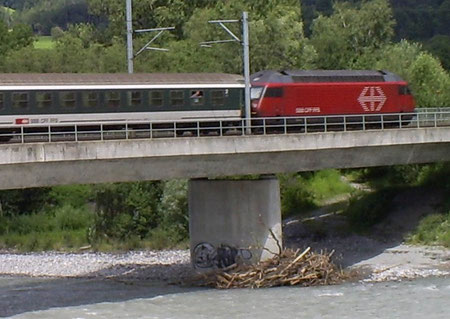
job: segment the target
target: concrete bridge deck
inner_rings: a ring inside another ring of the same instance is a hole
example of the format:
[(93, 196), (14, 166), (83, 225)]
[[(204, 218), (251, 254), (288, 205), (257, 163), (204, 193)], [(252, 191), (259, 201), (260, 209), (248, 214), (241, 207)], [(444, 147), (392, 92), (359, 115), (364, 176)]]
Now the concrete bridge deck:
[(0, 189), (8, 189), (82, 183), (94, 183), (182, 178), (196, 178), (251, 174), (263, 174), (287, 172), (308, 171), (329, 168), (349, 168), (450, 161), (450, 127), (438, 127), (436, 128), (375, 130), (302, 134), (247, 136), (232, 136), (192, 138), (102, 141), (15, 144), (0, 145)]

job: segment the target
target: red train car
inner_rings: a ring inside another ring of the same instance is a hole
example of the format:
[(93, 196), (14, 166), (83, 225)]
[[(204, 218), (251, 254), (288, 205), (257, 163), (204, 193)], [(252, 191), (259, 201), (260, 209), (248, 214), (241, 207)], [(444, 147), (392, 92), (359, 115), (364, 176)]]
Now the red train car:
[(256, 117), (272, 117), (345, 115), (360, 114), (403, 113), (414, 112), (415, 102), (406, 82), (396, 75), (387, 71), (335, 70), (301, 70), (297, 71), (262, 71), (251, 75), (252, 90), (251, 88), (252, 115)]

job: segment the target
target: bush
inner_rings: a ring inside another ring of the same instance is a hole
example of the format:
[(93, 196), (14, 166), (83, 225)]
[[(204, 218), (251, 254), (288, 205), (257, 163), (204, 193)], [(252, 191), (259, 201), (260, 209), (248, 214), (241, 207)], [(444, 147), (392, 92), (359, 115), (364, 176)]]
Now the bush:
[(323, 200), (329, 198), (342, 194), (347, 194), (353, 191), (352, 187), (347, 183), (342, 180), (340, 171), (331, 169), (329, 170), (324, 170), (313, 173), (311, 172), (295, 174), (279, 174), (281, 198), (282, 213), (284, 217), (290, 216), (296, 214), (303, 214), (321, 205)]
[(7, 247), (25, 251), (46, 250), (54, 250), (69, 249), (84, 246), (88, 244), (87, 237), (87, 230), (93, 219), (92, 212), (84, 208), (74, 208), (68, 204), (47, 212), (34, 213), (30, 215), (19, 215), (6, 218), (4, 217), (0, 218), (0, 247)]
[(310, 181), (309, 186), (310, 190), (313, 194), (317, 204), (320, 203), (318, 201), (342, 194), (349, 193), (353, 190), (351, 186), (347, 183), (342, 180), (341, 175), (339, 171), (334, 169), (329, 169), (316, 172), (313, 177)]
[[(169, 236), (171, 241), (174, 243), (187, 239), (189, 236), (189, 214), (188, 210), (187, 185), (188, 185), (187, 180), (170, 180), (163, 183), (161, 200), (158, 208), (161, 219), (160, 227), (165, 230), (167, 236)], [(154, 236), (154, 232), (152, 232), (152, 237)]]
[(54, 230), (54, 224), (49, 215), (42, 213), (34, 213), (30, 215), (20, 215), (12, 217), (10, 220), (8, 232), (11, 233), (15, 233), (20, 235), (24, 235), (34, 233), (42, 233)]
[(31, 214), (42, 210), (48, 201), (49, 197), (50, 188), (29, 188), (31, 189), (15, 190), (6, 190), (0, 191), (0, 214), (7, 216), (12, 216), (20, 214)]
[(124, 240), (133, 236), (137, 236), (143, 238), (147, 236), (150, 230), (158, 226), (160, 219), (158, 209), (158, 205), (161, 195), (161, 191), (160, 182), (140, 182), (136, 183), (121, 183), (102, 185), (96, 188), (96, 201), (97, 207), (93, 227), (90, 232), (91, 241), (97, 238), (112, 238)]
[(306, 186), (305, 179), (300, 176), (292, 174), (283, 174), (279, 176), (280, 184), (281, 202), (281, 206), (282, 216), (285, 217), (294, 215), (299, 214), (303, 214), (307, 211), (309, 211), (317, 206), (314, 201), (314, 196), (309, 191)]
[(75, 208), (67, 204), (65, 206), (59, 207), (54, 210), (54, 219), (55, 229), (62, 231), (73, 230), (84, 230), (88, 228), (92, 224), (93, 220), (93, 213), (86, 209), (80, 208)]
[(396, 186), (414, 186), (427, 183), (436, 175), (440, 175), (442, 164), (431, 164), (419, 165), (416, 164), (412, 165), (402, 165), (367, 168), (362, 170), (362, 179), (369, 182), (374, 188), (382, 188)]
[(450, 247), (450, 212), (446, 214), (435, 214), (425, 217), (420, 223), (418, 227), (412, 235), (408, 239), (409, 242), (418, 244), (435, 245), (442, 245), (446, 247)]
[(372, 193), (359, 194), (351, 198), (349, 205), (344, 212), (348, 219), (350, 225), (357, 231), (363, 231), (367, 230), (371, 227), (380, 222), (386, 217), (391, 209), (393, 199), (397, 191), (393, 189), (385, 189)]
[(48, 195), (50, 202), (54, 205), (58, 206), (69, 205), (73, 207), (83, 207), (88, 203), (94, 200), (95, 196), (93, 186), (89, 185), (65, 185), (63, 186), (58, 186), (52, 187)]

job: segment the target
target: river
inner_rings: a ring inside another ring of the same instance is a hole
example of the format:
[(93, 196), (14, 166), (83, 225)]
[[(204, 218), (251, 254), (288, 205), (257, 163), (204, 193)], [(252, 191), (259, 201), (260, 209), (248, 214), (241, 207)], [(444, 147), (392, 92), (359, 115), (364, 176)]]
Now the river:
[(352, 318), (408, 318), (449, 318), (450, 304), (450, 277), (421, 279), (398, 282), (368, 283), (359, 282), (333, 286), (303, 288), (297, 287), (262, 289), (218, 290), (202, 288), (191, 289), (145, 282), (121, 282), (109, 280), (69, 279), (45, 279), (10, 277), (0, 277), (0, 316), (18, 318), (53, 318), (57, 319), (122, 318), (249, 318)]

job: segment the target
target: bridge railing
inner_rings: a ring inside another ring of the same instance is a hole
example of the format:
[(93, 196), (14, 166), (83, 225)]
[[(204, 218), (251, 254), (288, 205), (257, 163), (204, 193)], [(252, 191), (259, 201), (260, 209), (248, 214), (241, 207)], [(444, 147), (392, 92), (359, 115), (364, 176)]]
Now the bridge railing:
[(138, 139), (167, 138), (217, 136), (246, 135), (250, 131), (252, 135), (281, 134), (299, 134), (356, 131), (361, 130), (374, 130), (437, 127), (450, 126), (450, 109), (434, 111), (423, 109), (413, 113), (392, 113), (388, 114), (319, 116), (256, 118), (251, 120), (250, 129), (246, 130), (244, 119), (196, 121), (156, 122), (137, 121), (78, 124), (23, 125), (10, 129), (0, 128), (0, 141), (11, 143), (46, 142), (103, 140)]

